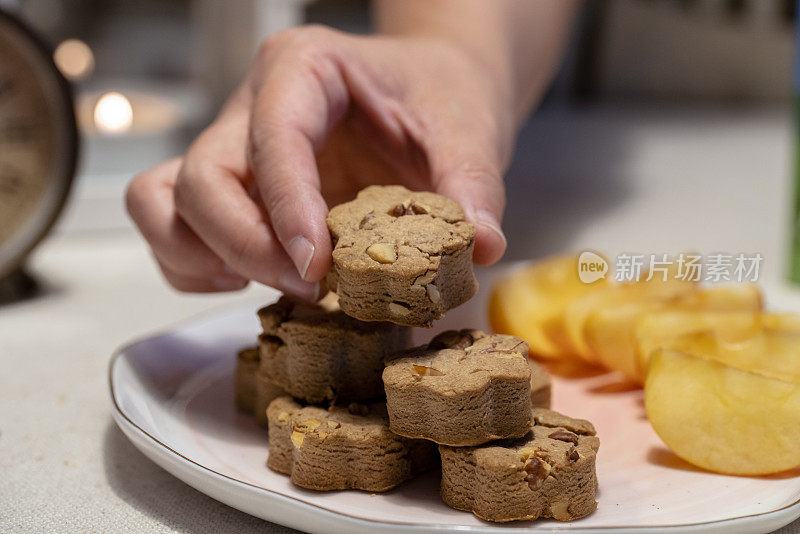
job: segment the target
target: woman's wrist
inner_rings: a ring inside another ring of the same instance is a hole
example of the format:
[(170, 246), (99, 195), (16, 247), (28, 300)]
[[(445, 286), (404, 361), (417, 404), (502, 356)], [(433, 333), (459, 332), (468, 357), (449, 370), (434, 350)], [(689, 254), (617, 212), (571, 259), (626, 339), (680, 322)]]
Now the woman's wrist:
[(425, 37), (449, 43), (476, 63), (483, 65), (485, 71), (495, 84), (513, 120), (515, 130), (526, 118), (544, 93), (554, 73), (575, 16), (580, 8), (581, 0), (544, 0), (530, 1), (508, 0), (421, 0), (373, 0), (375, 26), (380, 34), (392, 36)]
[[(487, 120), (475, 120), (479, 124), (490, 124), (497, 142), (498, 160), (503, 166), (509, 161), (517, 133), (518, 125), (524, 122), (527, 111), (520, 113), (525, 107), (515, 98), (518, 93), (513, 86), (513, 74), (507, 59), (497, 55), (481, 53), (471, 46), (445, 36), (416, 33), (409, 35), (392, 34), (389, 38), (409, 46), (409, 57), (408, 68), (430, 78), (420, 85), (426, 87), (435, 92), (442, 90), (449, 91), (454, 103), (460, 103), (476, 116), (487, 116)], [(468, 74), (456, 77), (462, 81), (449, 88), (447, 72), (451, 69), (458, 69)], [(441, 69), (427, 71), (418, 67), (423, 63), (441, 65)], [(414, 76), (406, 76), (407, 81)]]
[[(452, 88), (454, 101), (461, 96), (466, 99), (464, 105), (469, 107), (469, 112), (477, 116), (489, 113), (497, 142), (498, 159), (502, 164), (507, 162), (510, 157), (516, 135), (517, 125), (525, 118), (516, 116), (516, 110), (521, 108), (515, 100), (510, 65), (501, 58), (479, 53), (473, 47), (447, 37), (416, 35), (407, 39), (415, 41), (420, 48), (431, 54), (439, 53), (442, 58), (451, 65), (458, 65), (469, 74), (463, 78), (469, 80), (471, 87), (456, 86)], [(442, 80), (431, 80), (433, 85), (442, 85)]]

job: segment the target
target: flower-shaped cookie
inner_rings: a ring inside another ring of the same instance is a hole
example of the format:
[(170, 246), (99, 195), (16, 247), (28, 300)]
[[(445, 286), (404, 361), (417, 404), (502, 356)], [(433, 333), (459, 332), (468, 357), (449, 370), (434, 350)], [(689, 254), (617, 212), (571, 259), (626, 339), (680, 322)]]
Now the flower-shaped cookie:
[(436, 467), (438, 463), (435, 445), (423, 440), (413, 440), (398, 436), (390, 431), (384, 403), (361, 404), (352, 403), (347, 406), (333, 406), (327, 409), (314, 406), (302, 406), (287, 395), (274, 400), (267, 409), (270, 442), (267, 466), (276, 471), (290, 475), (293, 484), (309, 489), (324, 490), (356, 489), (375, 492), (387, 491), (417, 474)]
[(235, 402), (238, 409), (245, 412), (252, 413), (255, 405), (257, 394), (257, 389), (256, 374), (258, 370), (260, 357), (258, 347), (244, 349), (238, 352), (237, 359), (234, 385), (235, 395)]
[(272, 380), (270, 376), (258, 370), (255, 377), (256, 385), (256, 393), (253, 411), (257, 424), (264, 427), (267, 427), (267, 416), (266, 412), (269, 405), (272, 401), (278, 397), (286, 395), (286, 391)]
[(334, 243), (333, 262), (327, 281), (328, 288), (339, 295), (340, 306), (345, 313), (363, 321), (387, 321), (408, 326), (430, 326), (433, 320), (443, 317), (446, 311), (469, 300), (478, 290), (471, 263), (476, 229), (464, 220), (463, 210), (452, 200), (430, 192), (413, 192), (401, 186), (370, 186), (360, 192), (355, 200), (335, 207), (330, 211), (327, 221)]
[(530, 429), (531, 417), (531, 370), (527, 362), (528, 344), (518, 338), (506, 335), (488, 335), (476, 330), (447, 331), (437, 336), (427, 345), (400, 354), (388, 362), (383, 373), (391, 431), (407, 437), (428, 439), (438, 443), (456, 446), (476, 445), (495, 439), (524, 436)]
[(441, 495), (444, 501), (453, 508), (472, 512), (482, 519), (499, 522), (536, 519), (540, 517), (553, 518), (560, 521), (569, 521), (586, 516), (596, 509), (597, 481), (595, 463), (599, 442), (592, 425), (588, 421), (570, 418), (546, 409), (534, 409), (534, 423), (529, 434), (522, 438), (498, 441), (474, 447), (439, 446), (442, 463)]
[(390, 323), (363, 323), (344, 314), (332, 301), (326, 300), (319, 304), (312, 304), (283, 296), (278, 302), (258, 311), (264, 332), (260, 339), (260, 371), (292, 396), (314, 403), (335, 400), (357, 400), (375, 398), (383, 393), (381, 375), (384, 357), (406, 347), (406, 329)]
[(531, 406), (535, 408), (550, 408), (551, 404), (551, 399), (552, 385), (550, 377), (544, 367), (531, 358), (528, 358), (528, 364), (531, 370)]
[(271, 401), (278, 397), (287, 394), (284, 390), (272, 380), (270, 376), (259, 369), (260, 363), (260, 352), (258, 347), (243, 349), (238, 353), (234, 387), (236, 405), (240, 410), (254, 415), (257, 423), (261, 426), (267, 426), (267, 419), (266, 410)]

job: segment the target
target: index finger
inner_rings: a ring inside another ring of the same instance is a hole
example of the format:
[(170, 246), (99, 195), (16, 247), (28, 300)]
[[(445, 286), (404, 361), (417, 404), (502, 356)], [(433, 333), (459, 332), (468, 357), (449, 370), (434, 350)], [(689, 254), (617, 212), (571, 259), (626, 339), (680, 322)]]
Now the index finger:
[(316, 299), (320, 294), (319, 284), (306, 282), (302, 280), (274, 233), (265, 214), (248, 193), (245, 186), (249, 178), (249, 170), (246, 153), (249, 118), (249, 103), (245, 91), (240, 90), (214, 123), (198, 138), (187, 153), (175, 187), (175, 204), (180, 215), (198, 236), (235, 271), (243, 276), (310, 300)]

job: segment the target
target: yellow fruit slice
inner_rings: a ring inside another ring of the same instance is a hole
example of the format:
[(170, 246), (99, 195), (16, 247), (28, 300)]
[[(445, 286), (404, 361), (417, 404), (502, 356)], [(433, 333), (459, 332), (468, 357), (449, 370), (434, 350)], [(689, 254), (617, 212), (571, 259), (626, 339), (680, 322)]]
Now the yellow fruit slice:
[(693, 293), (683, 295), (672, 304), (674, 309), (717, 311), (759, 311), (763, 309), (763, 298), (761, 290), (757, 285), (748, 283), (719, 285), (705, 287)]
[(800, 315), (789, 313), (770, 313), (761, 315), (763, 327), (767, 330), (775, 330), (800, 332)]
[(776, 330), (765, 326), (753, 336), (743, 337), (735, 334), (735, 337), (726, 337), (727, 332), (702, 331), (683, 335), (665, 345), (669, 348), (714, 360), (736, 368), (788, 382), (800, 384), (800, 330)]
[(751, 337), (762, 327), (761, 313), (746, 311), (738, 312), (734, 311), (728, 312), (697, 310), (692, 311), (669, 309), (643, 315), (635, 325), (635, 350), (636, 372), (639, 377), (646, 377), (650, 358), (656, 349), (669, 347), (689, 334), (701, 332), (712, 332), (732, 339), (734, 336)]
[(543, 359), (570, 358), (571, 348), (565, 340), (566, 336), (560, 321), (565, 306), (570, 302), (586, 294), (592, 293), (605, 285), (605, 279), (589, 284), (582, 283), (578, 277), (578, 261), (576, 256), (559, 256), (540, 261), (510, 274), (495, 285), (490, 299), (489, 312), (490, 323), (495, 332), (515, 335), (528, 342), (532, 354)]
[[(584, 332), (588, 345), (601, 363), (624, 374), (628, 378), (640, 383), (644, 381), (646, 364), (639, 345), (645, 345), (646, 355), (658, 343), (675, 335), (675, 329), (680, 325), (685, 330), (702, 330), (696, 321), (703, 319), (699, 316), (688, 316), (682, 322), (673, 316), (665, 320), (666, 324), (651, 324), (639, 330), (639, 323), (649, 316), (667, 310), (678, 312), (685, 311), (733, 310), (751, 312), (750, 322), (754, 322), (753, 315), (761, 309), (761, 292), (755, 285), (723, 286), (697, 289), (690, 283), (678, 281), (638, 284), (632, 287), (641, 290), (630, 301), (622, 304), (608, 305), (595, 311), (587, 318)], [(652, 333), (653, 340), (641, 341), (643, 333)], [(736, 324), (748, 324), (743, 319)]]
[(729, 337), (735, 336), (739, 338), (751, 337), (769, 321), (773, 324), (787, 323), (791, 320), (774, 314), (761, 314), (763, 299), (761, 291), (755, 284), (739, 284), (735, 285), (713, 286), (679, 296), (662, 310), (645, 314), (636, 322), (634, 335), (635, 355), (635, 372), (642, 381), (646, 376), (648, 359), (654, 349), (665, 345), (672, 340), (685, 334), (707, 330)]
[(627, 377), (634, 380), (640, 380), (635, 355), (634, 329), (638, 319), (646, 313), (666, 307), (669, 303), (693, 294), (696, 290), (694, 283), (671, 279), (664, 281), (654, 279), (649, 281), (616, 286), (605, 295), (598, 295), (593, 302), (576, 302), (566, 313), (576, 313), (575, 317), (564, 319), (571, 324), (570, 331), (573, 341), (581, 344), (580, 337), (584, 338), (579, 355), (588, 356), (590, 361), (597, 361), (612, 369), (620, 371)]
[(640, 380), (635, 356), (634, 330), (637, 320), (644, 314), (664, 306), (663, 302), (642, 298), (626, 303), (596, 310), (587, 318), (584, 334), (588, 345), (599, 361), (607, 367), (620, 371), (628, 378), (634, 380)]
[(668, 350), (658, 350), (652, 357), (645, 387), (645, 399), (647, 415), (655, 431), (673, 452), (688, 462), (714, 472), (739, 475), (762, 475), (784, 471), (800, 465), (800, 386), (731, 367), (719, 362)]
[(565, 345), (582, 360), (588, 363), (597, 364), (599, 360), (593, 349), (588, 343), (584, 333), (586, 324), (589, 317), (595, 310), (603, 307), (621, 304), (630, 298), (630, 293), (617, 286), (609, 286), (596, 292), (574, 300), (566, 305), (561, 319), (565, 336)]

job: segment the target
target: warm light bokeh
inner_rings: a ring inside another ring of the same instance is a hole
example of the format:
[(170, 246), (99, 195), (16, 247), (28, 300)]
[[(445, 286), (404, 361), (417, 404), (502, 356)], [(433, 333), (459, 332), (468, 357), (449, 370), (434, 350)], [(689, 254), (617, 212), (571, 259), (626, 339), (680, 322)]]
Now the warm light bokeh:
[(133, 123), (133, 110), (130, 101), (122, 94), (115, 92), (110, 92), (103, 95), (98, 101), (94, 109), (94, 122), (97, 130), (103, 133), (113, 135), (122, 134), (130, 130)]
[(68, 39), (59, 44), (54, 53), (54, 60), (56, 65), (63, 75), (67, 78), (74, 81), (85, 79), (93, 72), (95, 64), (93, 52), (87, 44), (77, 39)]

